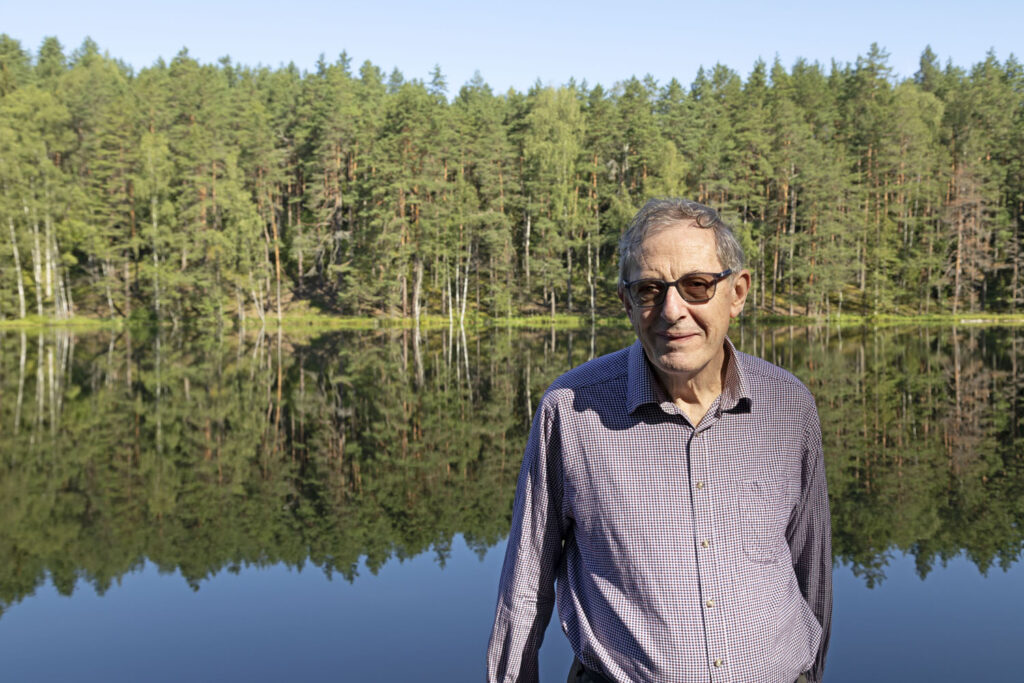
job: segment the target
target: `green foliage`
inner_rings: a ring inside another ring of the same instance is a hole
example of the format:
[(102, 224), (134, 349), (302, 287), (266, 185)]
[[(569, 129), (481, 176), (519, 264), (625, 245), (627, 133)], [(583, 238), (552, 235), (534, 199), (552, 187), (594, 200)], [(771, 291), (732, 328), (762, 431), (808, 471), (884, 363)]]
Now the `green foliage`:
[[(284, 563), (354, 580), (363, 562), (374, 572), (391, 558), (407, 558), (433, 549), (442, 563), (456, 533), (482, 552), (507, 533), (516, 478), (532, 412), (546, 386), (565, 369), (629, 343), (633, 332), (624, 325), (598, 331), (490, 329), (476, 339), (429, 327), (418, 344), (414, 330), (327, 332), (301, 342), (284, 337), (171, 334), (161, 327), (86, 334), (0, 332), (0, 611), (30, 595), (48, 578), (66, 595), (82, 580), (102, 592), (147, 559), (198, 587), (223, 568)], [(871, 583), (883, 580), (888, 558), (895, 550), (914, 554), (922, 577), (936, 564), (964, 552), (983, 572), (1019, 561), (1024, 545), (1023, 383), (1024, 341), (1020, 329), (980, 328), (853, 329), (736, 327), (732, 334), (739, 347), (790, 368), (810, 386), (819, 404), (832, 508), (835, 557)]]
[(615, 241), (637, 208), (650, 196), (685, 195), (718, 207), (736, 227), (755, 280), (751, 308), (775, 314), (825, 316), (843, 311), (867, 315), (964, 310), (1007, 311), (1024, 302), (1024, 160), (1024, 70), (1012, 56), (1001, 64), (992, 53), (968, 69), (946, 65), (927, 47), (915, 77), (897, 83), (884, 49), (874, 44), (852, 64), (755, 63), (746, 79), (720, 63), (698, 71), (690, 85), (634, 77), (608, 87), (570, 84), (496, 95), (478, 75), (454, 93), (438, 66), (423, 80), (383, 72), (367, 61), (355, 73), (345, 52), (332, 64), (322, 57), (313, 72), (197, 62), (186, 52), (135, 73), (88, 39), (68, 56), (56, 38), (45, 39), (34, 57), (9, 35), (0, 37), (0, 317), (68, 317), (77, 313), (201, 325), (203, 320), (275, 316), (295, 305), (347, 315), (475, 317), (614, 311)]

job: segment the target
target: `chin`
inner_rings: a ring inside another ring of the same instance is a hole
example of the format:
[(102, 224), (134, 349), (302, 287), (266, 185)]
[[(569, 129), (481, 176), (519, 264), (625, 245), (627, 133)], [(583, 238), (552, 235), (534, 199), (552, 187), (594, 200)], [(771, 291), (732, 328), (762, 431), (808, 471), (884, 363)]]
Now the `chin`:
[(691, 353), (685, 354), (669, 352), (659, 355), (657, 364), (663, 371), (682, 374), (694, 374), (707, 363), (703, 363)]
[(668, 346), (661, 345), (655, 351), (658, 365), (665, 371), (692, 375), (698, 373), (715, 358), (714, 346), (709, 344), (706, 339), (700, 339), (698, 343), (686, 343)]

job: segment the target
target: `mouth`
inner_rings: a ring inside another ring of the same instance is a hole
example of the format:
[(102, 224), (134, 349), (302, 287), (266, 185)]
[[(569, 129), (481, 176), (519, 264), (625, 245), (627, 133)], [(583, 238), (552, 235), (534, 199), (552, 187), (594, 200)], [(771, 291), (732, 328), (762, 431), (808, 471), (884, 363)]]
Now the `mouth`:
[(669, 331), (667, 332), (658, 333), (658, 336), (663, 339), (666, 343), (679, 342), (690, 340), (698, 337), (700, 333), (694, 332), (685, 332), (681, 331), (679, 332)]

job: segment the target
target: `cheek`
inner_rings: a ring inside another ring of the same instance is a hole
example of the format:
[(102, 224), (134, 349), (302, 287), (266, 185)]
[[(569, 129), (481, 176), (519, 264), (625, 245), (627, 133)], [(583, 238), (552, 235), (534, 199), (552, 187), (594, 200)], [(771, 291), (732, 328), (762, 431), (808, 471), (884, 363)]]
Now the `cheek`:
[(630, 317), (630, 322), (636, 336), (641, 339), (646, 338), (645, 330), (646, 330), (648, 326), (645, 322), (643, 315), (635, 309)]
[(638, 329), (649, 329), (656, 319), (657, 315), (652, 312), (655, 309), (643, 309), (635, 311), (634, 320), (634, 326)]
[(709, 319), (708, 326), (715, 329), (724, 335), (728, 329), (732, 316), (731, 316), (729, 307), (722, 307), (720, 310), (716, 311), (714, 316)]

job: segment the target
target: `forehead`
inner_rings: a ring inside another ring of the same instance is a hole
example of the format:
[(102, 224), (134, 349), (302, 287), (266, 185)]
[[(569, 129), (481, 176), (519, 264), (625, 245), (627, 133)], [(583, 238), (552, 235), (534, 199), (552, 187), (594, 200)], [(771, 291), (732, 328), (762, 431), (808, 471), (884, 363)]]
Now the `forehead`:
[(722, 269), (717, 254), (715, 237), (712, 229), (699, 227), (694, 222), (679, 222), (652, 227), (644, 237), (637, 251), (633, 269), (635, 275), (640, 270), (646, 275), (672, 276), (678, 277), (688, 272), (717, 272)]

